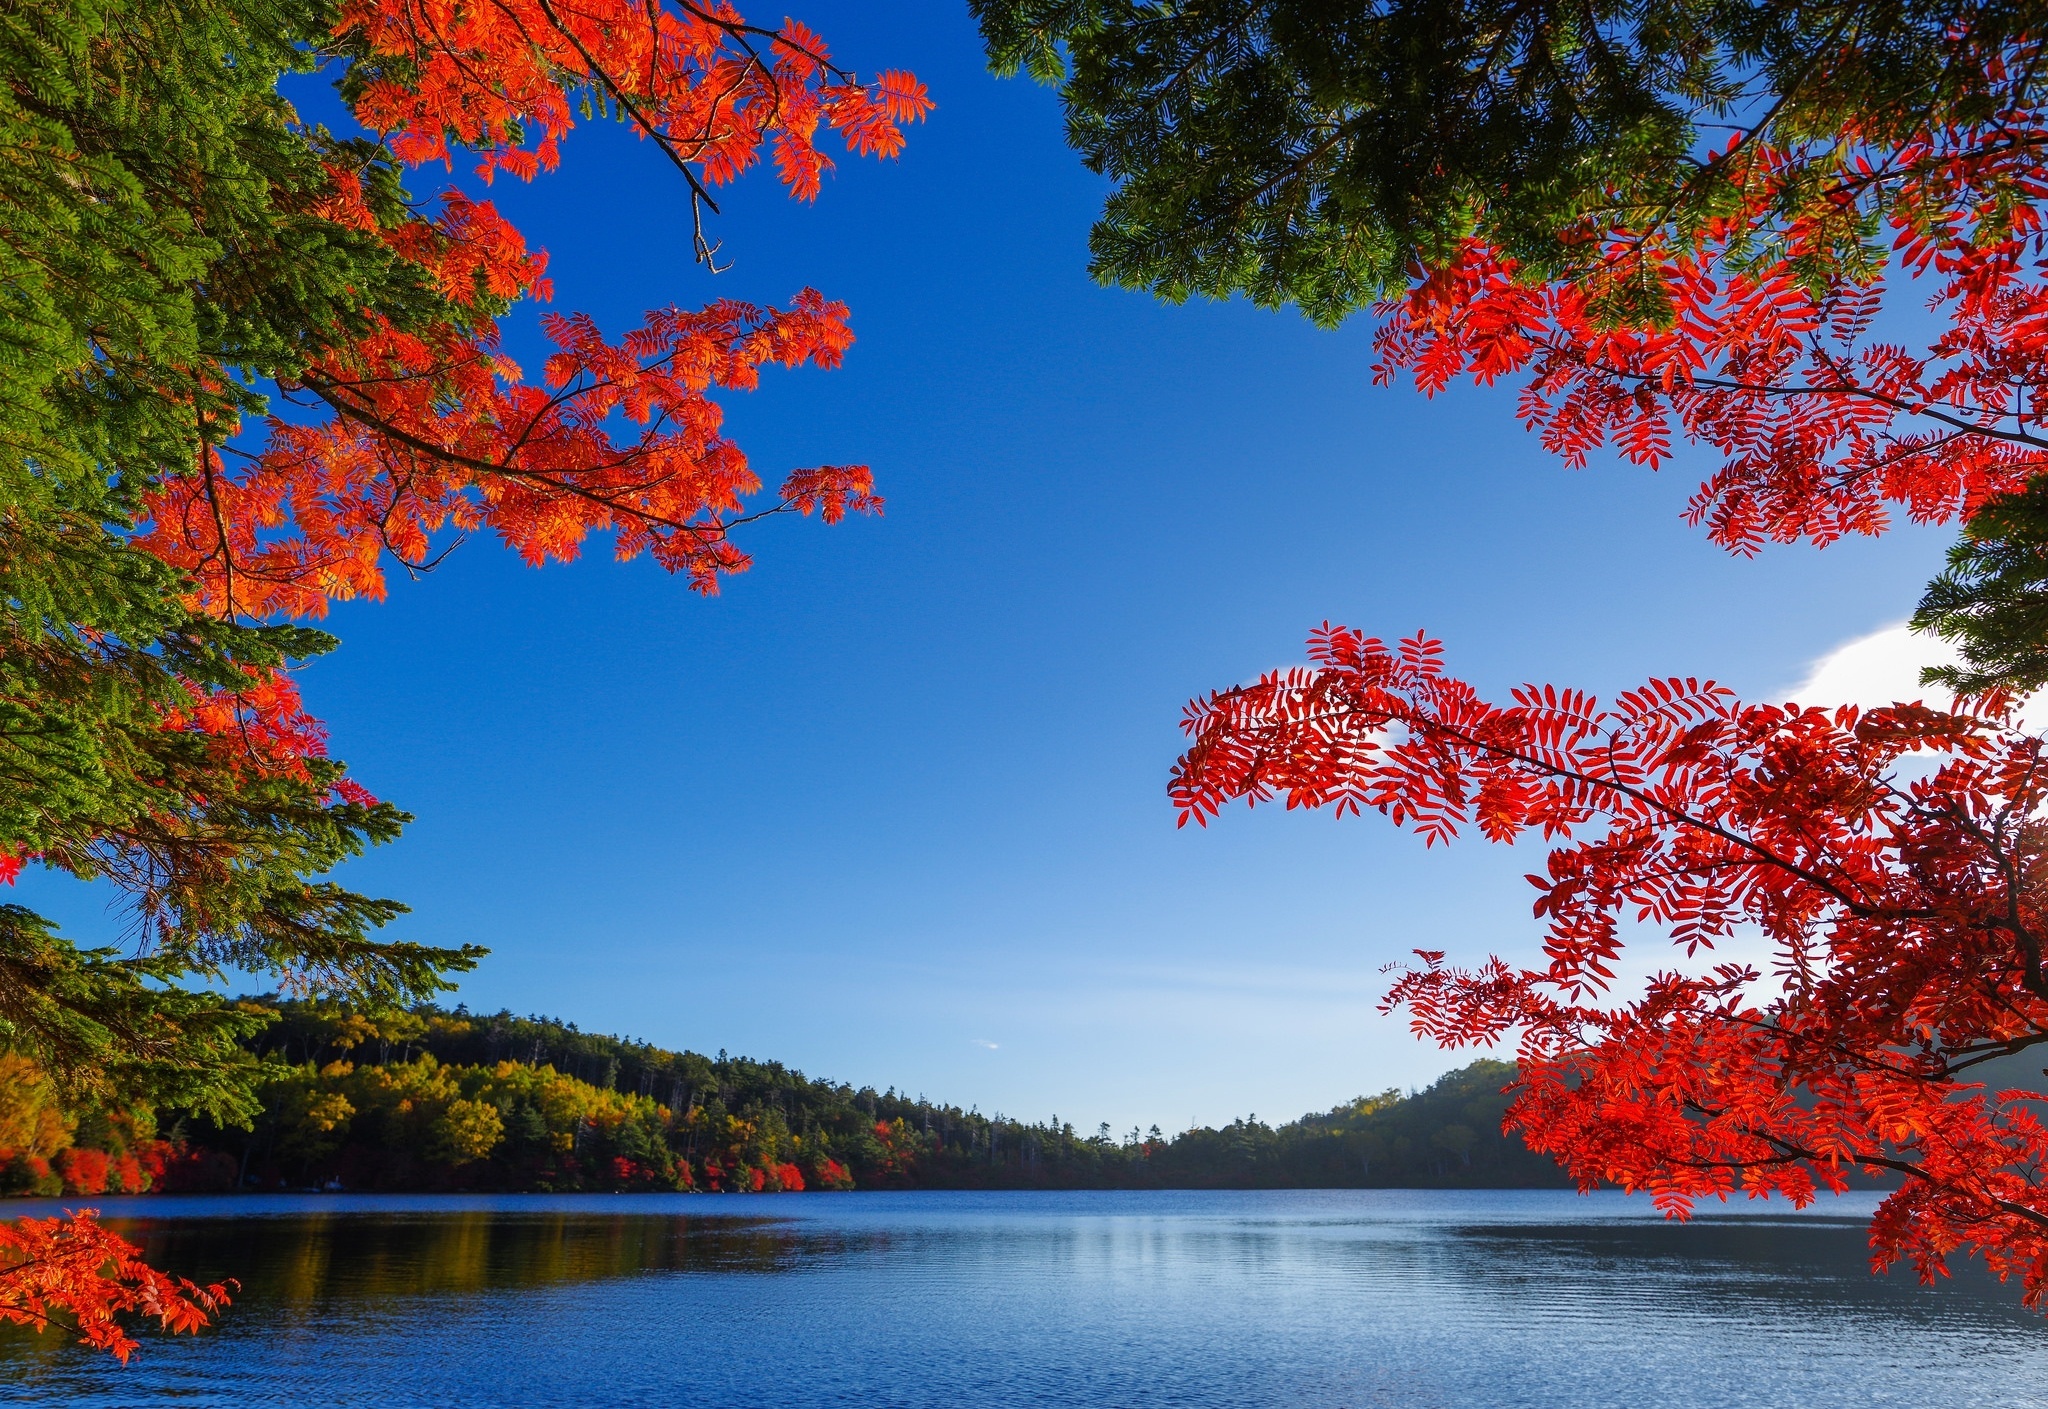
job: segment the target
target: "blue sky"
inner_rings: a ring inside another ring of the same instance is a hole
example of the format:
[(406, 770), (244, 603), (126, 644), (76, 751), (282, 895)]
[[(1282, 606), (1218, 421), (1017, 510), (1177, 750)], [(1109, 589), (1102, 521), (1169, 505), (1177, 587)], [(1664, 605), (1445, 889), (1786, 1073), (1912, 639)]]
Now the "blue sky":
[[(759, 393), (727, 401), (733, 432), (771, 484), (790, 466), (869, 461), (890, 504), (879, 521), (767, 523), (748, 539), (759, 565), (708, 602), (644, 561), (529, 570), (489, 543), (468, 544), (428, 579), (332, 617), (343, 650), (307, 671), (307, 697), (364, 783), (419, 816), (403, 841), (349, 870), (350, 883), (412, 904), (406, 935), (495, 951), (457, 996), (476, 1008), (541, 1012), (674, 1046), (776, 1058), (815, 1074), (1086, 1127), (1292, 1117), (1363, 1092), (1422, 1083), (1456, 1063), (1375, 1010), (1384, 966), (1420, 944), (1471, 957), (1533, 948), (1525, 873), (1535, 858), (1472, 840), (1434, 853), (1380, 821), (1236, 810), (1205, 831), (1177, 831), (1163, 791), (1187, 698), (1300, 657), (1303, 637), (1325, 617), (1393, 635), (1424, 627), (1447, 640), (1451, 666), (1491, 692), (1544, 678), (1611, 693), (1652, 674), (1708, 674), (1748, 693), (1784, 692), (1834, 648), (1906, 617), (1948, 538), (1934, 529), (1738, 562), (1678, 520), (1705, 461), (1653, 475), (1609, 462), (1570, 473), (1513, 422), (1510, 391), (1419, 395), (1371, 386), (1364, 320), (1335, 333), (1240, 304), (1171, 307), (1087, 280), (1085, 237), (1103, 188), (1064, 147), (1053, 93), (987, 76), (963, 5), (806, 5), (800, 13), (855, 68), (911, 67), (940, 104), (898, 163), (844, 161), (815, 207), (792, 203), (764, 176), (731, 189), (715, 231), (734, 267), (716, 278), (693, 266), (682, 189), (653, 150), (602, 124), (571, 134), (560, 173), (493, 196), (551, 257), (558, 309), (587, 309), (616, 334), (648, 307), (728, 296), (780, 302), (807, 283), (851, 304), (859, 341), (842, 370), (772, 373)], [(95, 896), (30, 879), (23, 894), (86, 939), (117, 929)]]

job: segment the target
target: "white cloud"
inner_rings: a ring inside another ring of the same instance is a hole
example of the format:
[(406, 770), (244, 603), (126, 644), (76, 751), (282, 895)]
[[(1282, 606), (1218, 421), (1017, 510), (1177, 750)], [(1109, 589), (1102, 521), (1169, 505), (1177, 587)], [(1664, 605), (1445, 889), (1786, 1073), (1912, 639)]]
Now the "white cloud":
[(1844, 643), (1814, 662), (1804, 680), (1784, 691), (1784, 698), (1802, 705), (1834, 706), (1844, 704), (1874, 707), (1921, 699), (1932, 705), (1945, 706), (1952, 698), (1947, 690), (1921, 687), (1918, 679), (1922, 668), (1958, 663), (1956, 648), (1936, 638), (1914, 632), (1902, 621)]
[(998, 1049), (999, 1044), (993, 1041), (985, 1039), (972, 1039), (972, 1044), (992, 1051)]
[[(1925, 667), (1958, 664), (1961, 658), (1955, 647), (1937, 638), (1911, 631), (1902, 621), (1844, 643), (1815, 661), (1803, 681), (1782, 692), (1778, 698), (1802, 705), (1834, 706), (1852, 703), (1869, 709), (1902, 701), (1922, 701), (1938, 709), (1952, 705), (1954, 695), (1942, 687), (1921, 687), (1918, 676)], [(2048, 689), (2027, 698), (2018, 712), (2018, 725), (2031, 732), (2048, 728)]]

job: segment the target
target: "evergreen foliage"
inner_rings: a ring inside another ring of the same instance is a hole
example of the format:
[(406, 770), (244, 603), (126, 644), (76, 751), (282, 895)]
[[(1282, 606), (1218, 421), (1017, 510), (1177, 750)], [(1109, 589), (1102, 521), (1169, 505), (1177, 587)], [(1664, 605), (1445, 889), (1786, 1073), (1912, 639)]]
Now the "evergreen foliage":
[(1950, 550), (1945, 570), (1929, 584), (1912, 622), (1913, 629), (1940, 635), (1957, 645), (1963, 664), (1924, 671), (1923, 682), (1973, 696), (1995, 687), (2022, 694), (2048, 687), (2048, 479), (2034, 479), (2020, 492), (1994, 500), (1970, 519), (1959, 542)]
[(136, 952), (79, 949), (18, 905), (0, 911), (0, 1037), (28, 1051), (84, 1098), (177, 1101), (229, 1119), (255, 1111), (232, 1040), (256, 1019), (171, 985), (236, 967), (310, 990), (408, 1002), (437, 991), (478, 953), (382, 941), (375, 932), (404, 909), (320, 879), (339, 862), (396, 836), (406, 816), (348, 784), (280, 670), (333, 647), (323, 632), (196, 611), (187, 577), (132, 541), (148, 492), (166, 477), (207, 473), (208, 453), (266, 405), (257, 383), (296, 374), (316, 352), (378, 317), (404, 323), (451, 306), (371, 231), (349, 230), (315, 214), (333, 161), (357, 167), (389, 216), (403, 213), (393, 165), (369, 143), (341, 141), (299, 121), (275, 89), (282, 76), (307, 69), (332, 17), (318, 0), (28, 1), (0, 17), (0, 290), (7, 308), (0, 326), (0, 864), (8, 880), (26, 859), (122, 890), (135, 920)]
[[(1720, 156), (1725, 132), (1739, 128), (1802, 152), (1812, 177), (1781, 192), (1781, 216), (1801, 209), (1839, 168), (1845, 130), (1876, 143), (1946, 120), (1973, 121), (2014, 97), (1980, 67), (1956, 62), (1959, 32), (1992, 51), (2039, 28), (2039, 5), (1918, 0), (1876, 4), (1823, 0), (1597, 0), (1593, 3), (1444, 0), (1394, 4), (1339, 0), (971, 0), (994, 69), (1060, 86), (1069, 140), (1089, 167), (1115, 183), (1090, 242), (1098, 278), (1175, 299), (1244, 293), (1263, 306), (1292, 303), (1325, 324), (1404, 291), (1418, 266), (1440, 267), (1476, 236), (1518, 263), (1532, 282), (1571, 277), (1593, 267), (1607, 232), (1665, 230), (1683, 240), (1739, 207), (1738, 169)], [(1864, 208), (1834, 231), (1829, 269), (1882, 265), (1881, 208)], [(1613, 287), (1613, 315), (1668, 317), (1654, 282)]]

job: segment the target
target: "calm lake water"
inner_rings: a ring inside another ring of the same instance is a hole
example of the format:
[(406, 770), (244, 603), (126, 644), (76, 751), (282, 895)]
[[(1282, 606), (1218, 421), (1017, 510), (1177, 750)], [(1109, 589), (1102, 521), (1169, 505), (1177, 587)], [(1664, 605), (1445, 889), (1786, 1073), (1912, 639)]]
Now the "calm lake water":
[(1182, 1406), (1197, 1409), (1531, 1406), (1535, 1409), (1729, 1409), (1733, 1406), (2032, 1406), (2048, 1404), (2048, 1326), (2017, 1307), (2017, 1293), (1970, 1271), (1935, 1291), (1866, 1272), (1862, 1221), (1876, 1198), (1851, 1196), (1808, 1214), (1720, 1213), (1683, 1226), (1661, 1223), (1645, 1201), (1544, 1191), (1434, 1192), (1301, 1192), (421, 1198), (171, 1198), (99, 1201), (158, 1264), (197, 1278), (240, 1277), (245, 1288), (224, 1324), (200, 1338), (149, 1339), (127, 1369), (47, 1337), (0, 1336), (0, 1403), (67, 1405), (775, 1406)]

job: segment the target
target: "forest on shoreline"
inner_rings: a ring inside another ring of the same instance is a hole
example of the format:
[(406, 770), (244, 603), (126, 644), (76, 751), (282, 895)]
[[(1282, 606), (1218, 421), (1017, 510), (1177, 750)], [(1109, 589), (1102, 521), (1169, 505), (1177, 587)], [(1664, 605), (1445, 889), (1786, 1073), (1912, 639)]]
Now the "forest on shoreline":
[(269, 1020), (245, 1045), (262, 1106), (250, 1129), (220, 1125), (187, 1111), (75, 1106), (23, 1056), (0, 1053), (0, 1195), (34, 1195), (316, 1189), (363, 1191), (781, 1191), (849, 1189), (1063, 1189), (1356, 1187), (1561, 1187), (1567, 1182), (1554, 1165), (1499, 1130), (1512, 1064), (1480, 1059), (1416, 1092), (1386, 1091), (1275, 1126), (1249, 1116), (1217, 1129), (1082, 1132), (1056, 1117), (1030, 1122), (886, 1090), (810, 1078), (780, 1063), (668, 1050), (546, 1019), (432, 1006), (376, 1014), (333, 1004), (254, 998), (242, 1005)]

